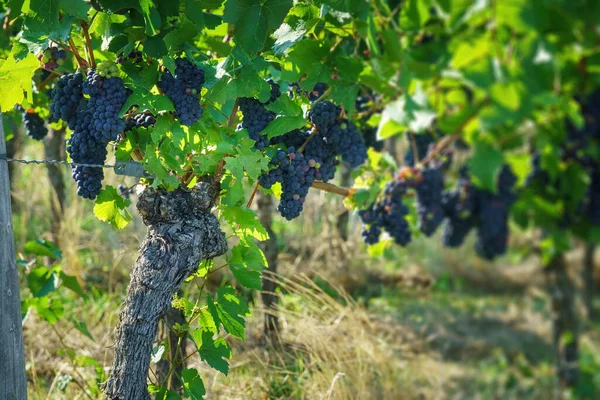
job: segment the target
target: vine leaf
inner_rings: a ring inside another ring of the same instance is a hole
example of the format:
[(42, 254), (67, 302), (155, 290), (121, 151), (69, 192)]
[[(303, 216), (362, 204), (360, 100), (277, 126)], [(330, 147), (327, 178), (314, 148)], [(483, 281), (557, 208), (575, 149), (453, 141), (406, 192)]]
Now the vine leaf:
[(39, 66), (39, 62), (34, 54), (30, 54), (22, 60), (18, 62), (14, 59), (12, 53), (4, 62), (0, 68), (0, 92), (4, 94), (0, 100), (0, 110), (7, 111), (11, 110), (15, 104), (19, 104), (23, 101), (26, 92), (28, 101), (32, 104), (32, 77), (35, 71)]
[(256, 214), (253, 210), (243, 207), (238, 206), (234, 207), (229, 207), (222, 210), (222, 216), (230, 223), (236, 234), (243, 236), (250, 236), (262, 241), (266, 240), (269, 236), (265, 229), (261, 224)]
[(213, 333), (199, 328), (193, 331), (191, 335), (198, 349), (201, 359), (205, 361), (213, 368), (227, 375), (229, 370), (229, 366), (227, 359), (231, 359), (231, 350), (225, 340), (219, 337), (213, 340)]
[(495, 178), (500, 169), (503, 162), (503, 155), (499, 150), (487, 143), (483, 142), (477, 142), (475, 146), (475, 152), (473, 156), (469, 161), (469, 170), (473, 178), (473, 182), (481, 188), (496, 192), (496, 187)]
[(242, 286), (258, 290), (262, 289), (262, 285), (259, 272), (266, 263), (260, 251), (256, 248), (252, 248), (243, 244), (239, 244), (232, 249), (232, 256), (228, 262), (231, 270), (234, 276)]
[(184, 396), (192, 399), (193, 400), (201, 400), (205, 396), (206, 392), (203, 382), (196, 369), (186, 369), (182, 371), (182, 377), (184, 393)]
[(223, 17), (225, 21), (235, 25), (235, 33), (236, 41), (248, 52), (259, 52), (263, 47), (267, 37), (268, 29), (277, 29), (293, 4), (292, 0), (269, 0), (258, 2), (251, 0), (228, 0), (225, 6)]
[(230, 286), (218, 288), (216, 301), (212, 296), (208, 295), (208, 310), (211, 318), (205, 316), (205, 323), (200, 325), (205, 329), (216, 333), (219, 325), (222, 325), (226, 332), (245, 341), (245, 321), (243, 316), (249, 314), (249, 310), (247, 305), (243, 299), (235, 295), (235, 290)]
[(126, 208), (130, 205), (130, 201), (125, 199), (118, 194), (115, 188), (111, 186), (106, 186), (99, 194), (93, 211), (95, 216), (100, 220), (104, 222), (107, 222), (116, 229), (122, 229), (128, 225), (132, 218)]

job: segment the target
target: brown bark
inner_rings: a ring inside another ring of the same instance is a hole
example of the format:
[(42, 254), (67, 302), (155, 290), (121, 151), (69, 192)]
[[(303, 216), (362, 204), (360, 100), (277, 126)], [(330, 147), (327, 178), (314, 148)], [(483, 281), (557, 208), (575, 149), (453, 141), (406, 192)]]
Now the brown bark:
[[(62, 167), (58, 165), (50, 164), (46, 164), (48, 176), (51, 184), (54, 190), (50, 197), (51, 207), (51, 226), (53, 241), (58, 244), (59, 234), (65, 206), (65, 182)], [(56, 130), (50, 129), (48, 134), (44, 141), (45, 158), (49, 160), (54, 160), (63, 161), (66, 159), (65, 146), (65, 130)]]
[(147, 188), (140, 197), (137, 206), (144, 223), (148, 228), (148, 233), (140, 248), (138, 257), (134, 264), (125, 305), (117, 328), (113, 367), (108, 381), (104, 383), (103, 390), (109, 399), (132, 400), (141, 400), (150, 399), (148, 392), (147, 383), (152, 347), (156, 336), (159, 319), (170, 307), (172, 298), (187, 277), (196, 271), (202, 260), (215, 257), (227, 252), (227, 244), (224, 233), (220, 229), (218, 220), (210, 211), (214, 204), (215, 190), (210, 184), (202, 182), (190, 192), (180, 189), (169, 193), (161, 189), (157, 190)]
[[(18, 154), (21, 148), (22, 144), (22, 135), (19, 131), (19, 127), (12, 118), (7, 118), (6, 120), (10, 126), (4, 128), (11, 131), (13, 135), (12, 139), (6, 143), (6, 152), (7, 158), (15, 158)], [(10, 178), (11, 200), (13, 210), (18, 209), (18, 203), (13, 195), (15, 182), (17, 181), (15, 172), (16, 170), (16, 163), (12, 162), (8, 164), (8, 173)]]
[[(24, 348), (21, 318), (20, 291), (16, 260), (12, 221), (12, 214), (10, 198), (8, 166), (8, 162), (0, 160), (0, 399), (19, 400), (27, 398), (27, 390), (24, 355)], [(6, 151), (5, 140), (3, 128), (2, 114), (0, 111), (0, 155)]]
[(596, 318), (596, 311), (594, 308), (593, 300), (595, 288), (594, 272), (595, 268), (594, 256), (596, 248), (596, 245), (592, 243), (586, 243), (585, 250), (583, 274), (584, 294), (584, 302), (589, 320)]
[(268, 263), (268, 273), (263, 274), (262, 285), (262, 292), (261, 296), (265, 310), (264, 329), (265, 335), (270, 336), (279, 330), (279, 322), (276, 314), (277, 296), (274, 294), (277, 287), (275, 275), (277, 271), (278, 257), (278, 247), (276, 235), (272, 229), (272, 220), (274, 207), (273, 196), (260, 191), (257, 194), (258, 215), (261, 223), (268, 233), (270, 237), (265, 241), (259, 243)]
[(552, 304), (553, 342), (559, 378), (564, 385), (570, 387), (575, 385), (579, 375), (579, 323), (575, 305), (576, 289), (568, 273), (564, 255), (559, 255), (546, 266), (547, 283)]

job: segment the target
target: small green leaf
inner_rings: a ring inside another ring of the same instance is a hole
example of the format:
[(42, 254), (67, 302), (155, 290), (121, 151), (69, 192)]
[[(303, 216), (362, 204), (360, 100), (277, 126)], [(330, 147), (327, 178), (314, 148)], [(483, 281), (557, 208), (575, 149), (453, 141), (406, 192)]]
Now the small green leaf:
[(62, 260), (62, 253), (60, 249), (53, 243), (44, 239), (38, 239), (38, 240), (27, 242), (24, 246), (24, 252), (27, 254), (32, 254), (38, 256), (44, 256), (49, 257), (55, 260)]
[(206, 392), (203, 382), (196, 369), (186, 369), (182, 371), (182, 377), (184, 393), (184, 396), (191, 398), (193, 400), (201, 400), (205, 396)]
[(207, 330), (197, 329), (190, 333), (195, 342), (202, 360), (206, 361), (211, 367), (227, 375), (229, 368), (227, 360), (231, 358), (231, 351), (226, 341), (222, 338), (213, 339), (213, 333)]
[(32, 270), (27, 276), (27, 280), (28, 286), (32, 293), (33, 297), (42, 297), (56, 290), (58, 286), (59, 280), (57, 274), (53, 271), (44, 266), (40, 266)]
[(116, 229), (122, 229), (128, 225), (132, 218), (126, 208), (130, 203), (130, 201), (125, 199), (118, 194), (115, 188), (111, 186), (106, 186), (99, 194), (96, 200), (93, 212), (96, 217), (103, 222), (107, 222)]
[(29, 53), (23, 60), (17, 62), (11, 53), (0, 67), (0, 91), (3, 95), (0, 100), (0, 110), (6, 112), (12, 109), (15, 104), (21, 104), (26, 94), (29, 101), (32, 102), (32, 78), (36, 69), (39, 67), (39, 62), (34, 54)]
[(477, 186), (495, 193), (496, 191), (496, 176), (502, 165), (504, 159), (501, 151), (487, 143), (479, 141), (475, 145), (475, 152), (473, 156), (469, 161), (469, 170), (473, 178), (474, 182)]
[(78, 280), (76, 278), (65, 273), (61, 270), (59, 273), (59, 276), (63, 286), (64, 286), (80, 296), (85, 299), (88, 298), (80, 285)]

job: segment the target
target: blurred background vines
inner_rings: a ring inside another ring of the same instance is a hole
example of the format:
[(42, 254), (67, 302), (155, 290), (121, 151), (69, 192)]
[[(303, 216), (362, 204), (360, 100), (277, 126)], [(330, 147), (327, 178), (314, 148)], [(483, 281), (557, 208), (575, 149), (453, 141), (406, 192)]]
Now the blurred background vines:
[(7, 150), (0, 162), (8, 161), (29, 399), (119, 398), (334, 399), (556, 398), (597, 399), (600, 395), (599, 264), (595, 252), (600, 233), (600, 3), (592, 1), (384, 0), (124, 0), (0, 0), (0, 107)]

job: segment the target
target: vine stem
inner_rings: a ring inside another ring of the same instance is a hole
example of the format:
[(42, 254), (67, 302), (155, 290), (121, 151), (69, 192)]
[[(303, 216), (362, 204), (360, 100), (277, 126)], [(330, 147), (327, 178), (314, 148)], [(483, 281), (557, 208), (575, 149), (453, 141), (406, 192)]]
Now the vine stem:
[(246, 207), (249, 208), (251, 207), (257, 192), (258, 191), (259, 181), (257, 181), (254, 186), (253, 192), (252, 193), (250, 197)]
[(409, 132), (409, 134), (412, 150), (413, 154), (413, 158), (414, 164), (419, 164), (419, 159), (418, 148), (414, 134), (411, 132)]
[(314, 181), (311, 187), (323, 191), (340, 195), (344, 197), (348, 197), (355, 193), (353, 189), (342, 187), (332, 184), (320, 181)]
[(297, 151), (301, 153), (302, 153), (308, 144), (309, 142), (318, 132), (316, 128), (317, 127), (315, 127), (309, 136), (305, 141), (300, 147)]
[(76, 58), (80, 67), (82, 68), (89, 67), (89, 65), (86, 60), (83, 59), (78, 52), (76, 47), (72, 38), (69, 38), (68, 42), (70, 47), (71, 47), (72, 53)]
[(82, 30), (84, 34), (88, 51), (89, 54), (91, 67), (94, 68), (96, 67), (96, 64), (92, 46), (91, 39), (89, 33), (89, 26), (86, 21), (82, 20), (81, 24)]
[(312, 107), (322, 101), (331, 93), (332, 89), (331, 87), (327, 89), (326, 89), (323, 94), (312, 103)]
[(46, 85), (52, 81), (55, 77), (56, 76), (60, 76), (60, 74), (59, 74), (53, 73), (55, 74), (51, 74), (38, 85), (37, 86), (38, 90), (41, 91), (45, 88)]

